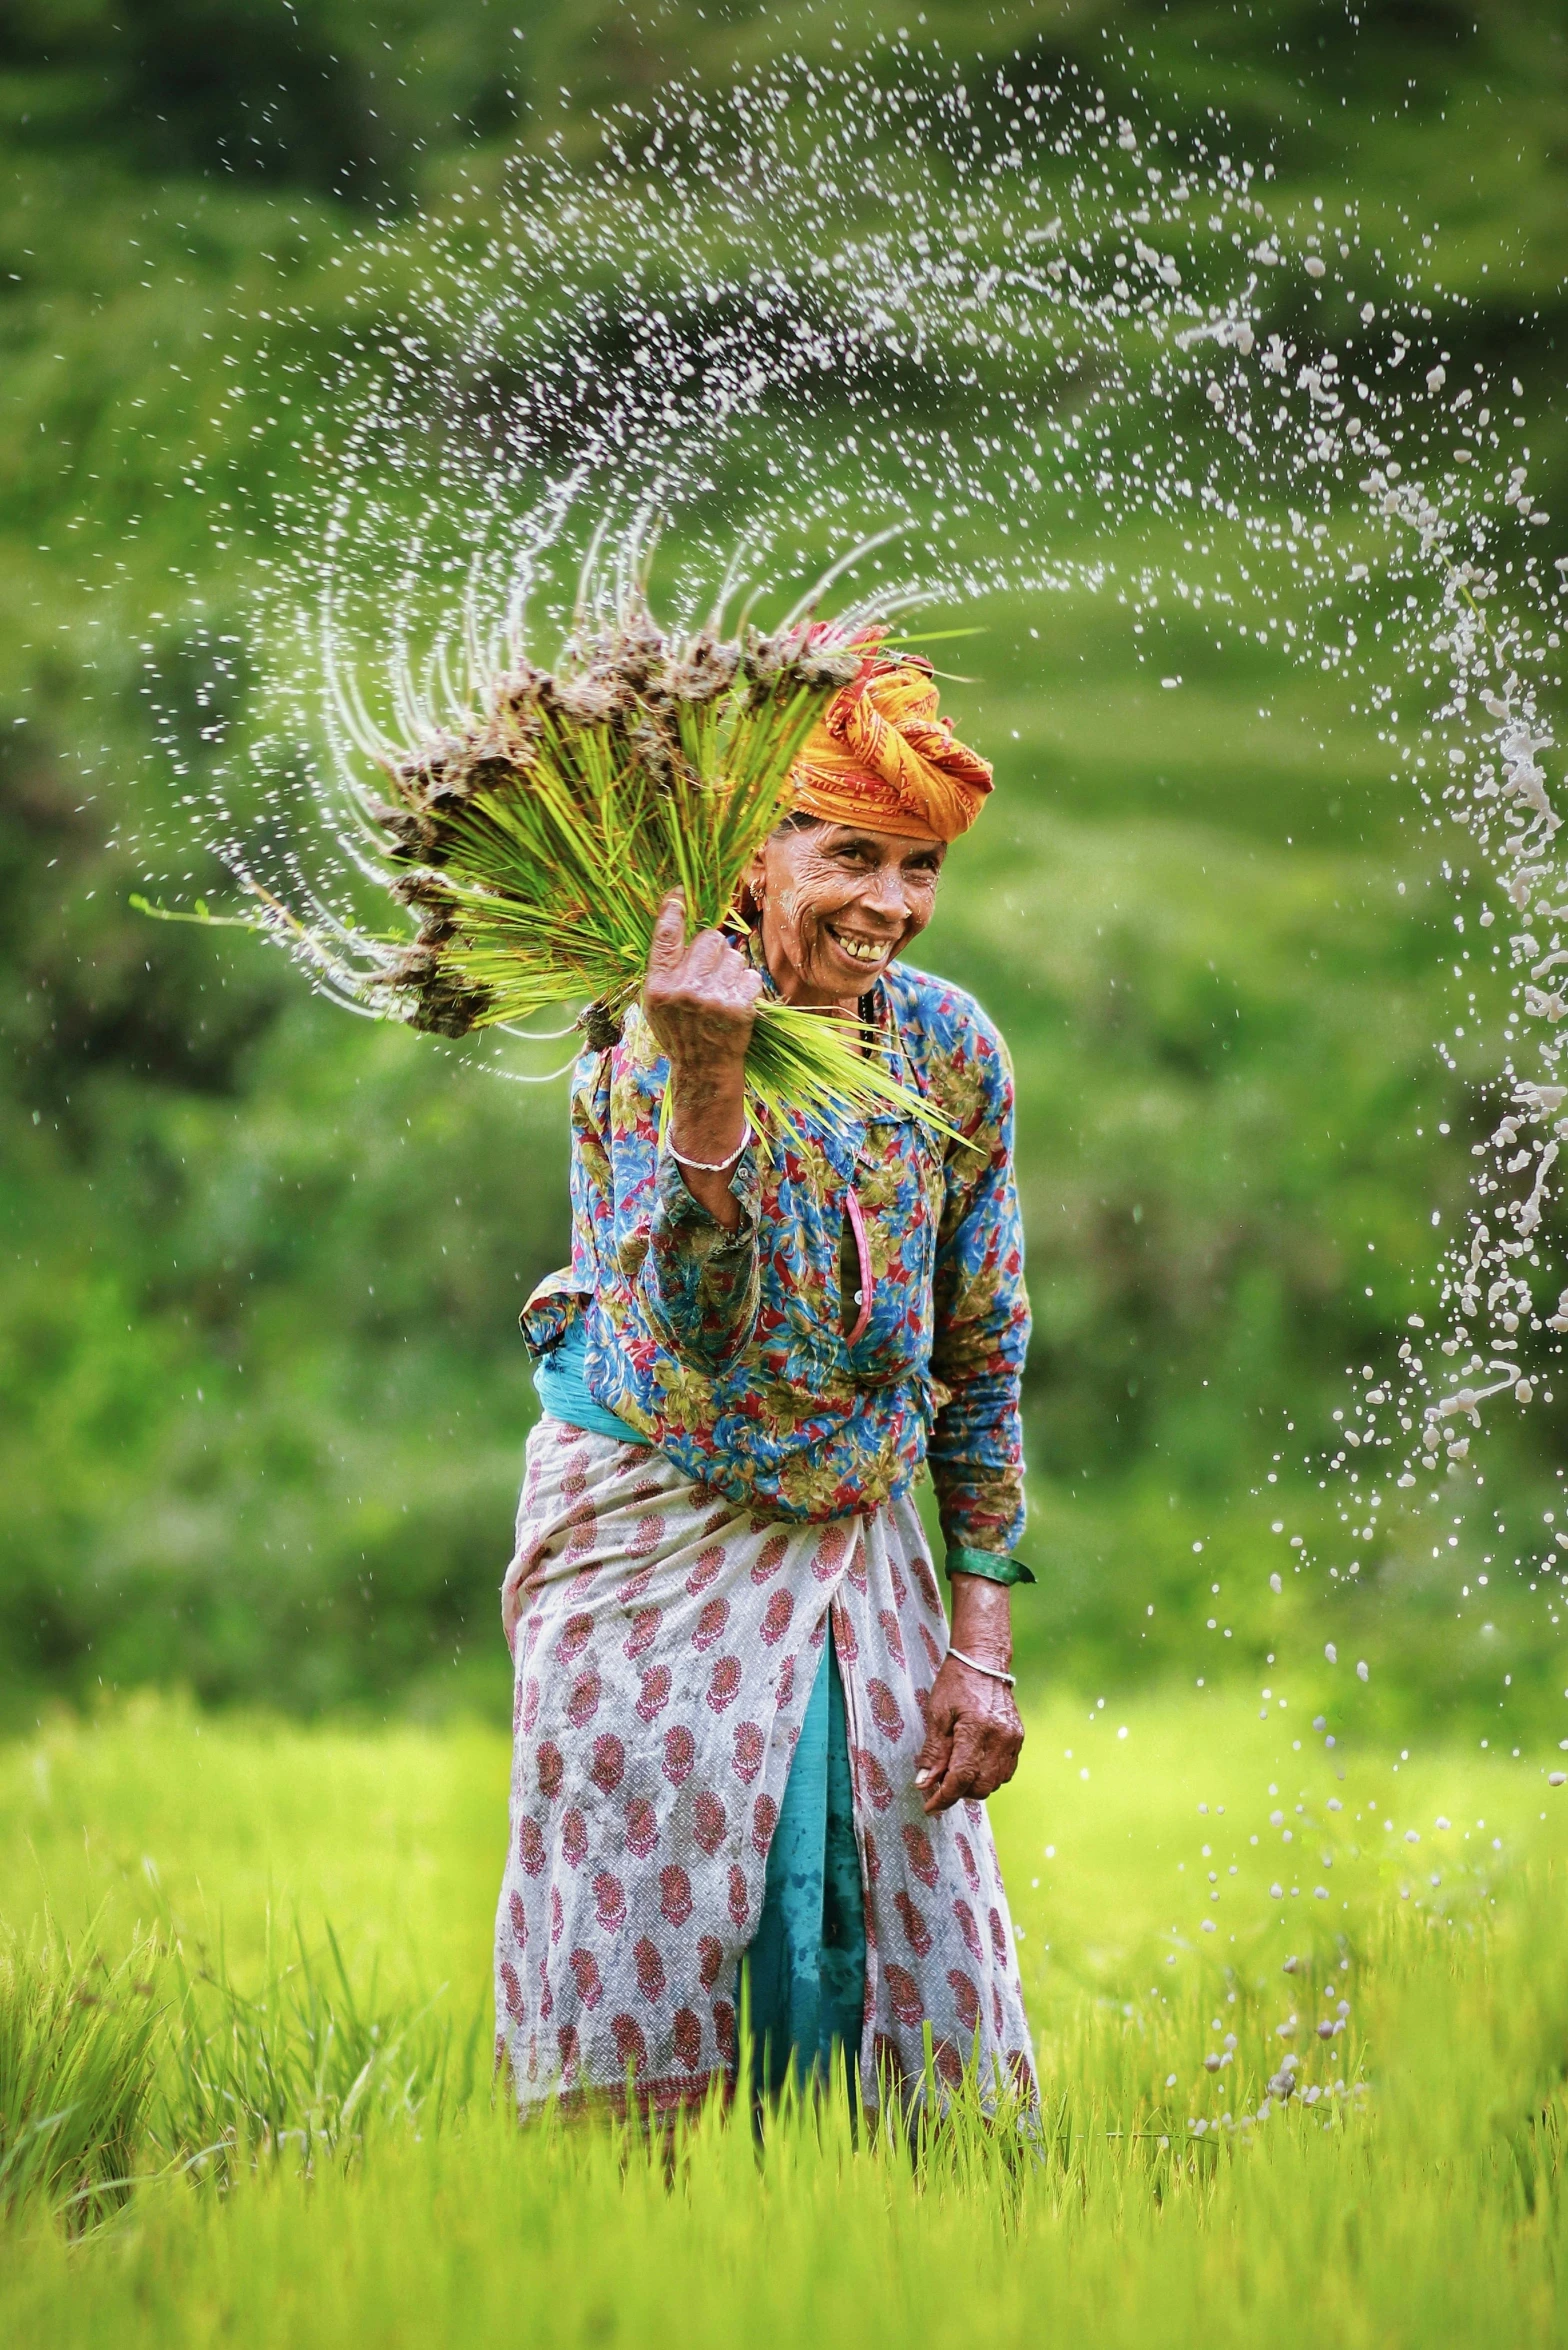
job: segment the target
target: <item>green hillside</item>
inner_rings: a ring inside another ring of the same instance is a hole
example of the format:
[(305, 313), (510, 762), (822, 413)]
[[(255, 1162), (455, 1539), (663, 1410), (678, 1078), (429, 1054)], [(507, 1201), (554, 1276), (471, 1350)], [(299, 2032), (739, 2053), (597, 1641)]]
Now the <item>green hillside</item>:
[[(480, 0), (20, 0), (0, 30), (0, 1454), (9, 1535), (0, 1559), (0, 1654), (13, 1708), (153, 1678), (284, 1705), (505, 1703), (494, 1608), (532, 1396), (514, 1310), (565, 1249), (563, 1096), (504, 1087), (426, 1041), (342, 1018), (258, 944), (147, 924), (128, 907), (144, 865), (120, 840), (201, 786), (216, 727), (243, 730), (256, 684), (240, 664), (222, 709), (205, 693), (194, 616), (241, 612), (254, 552), (223, 554), (189, 468), (203, 451), (259, 520), (299, 473), (298, 434), (279, 402), (250, 397), (247, 354), (320, 372), (344, 330), (342, 252), (381, 208), (407, 251), (460, 166), (484, 189), (516, 141), (589, 154), (593, 110), (796, 48), (826, 64), (908, 21), (900, 9), (491, 6)], [(996, 810), (954, 861), (926, 959), (976, 988), (1015, 1046), (1037, 1338), (1027, 1391), (1038, 1591), (1019, 1611), (1033, 1658), (1073, 1678), (1191, 1667), (1212, 1643), (1193, 1544), (1223, 1561), (1232, 1652), (1259, 1654), (1273, 1456), (1322, 1434), (1346, 1369), (1390, 1354), (1405, 1315), (1428, 1304), (1434, 1217), (1460, 1204), (1483, 1108), (1431, 1051), (1453, 1020), (1452, 908), (1369, 729), (1270, 654), (1182, 641), (1183, 693), (1162, 696), (1109, 607), (1088, 597), (989, 607), (956, 708), (998, 763)], [(1568, 512), (1568, 447), (1558, 409), (1568, 297), (1568, 33), (1550, 5), (1316, 5), (1067, 5), (915, 11), (915, 34), (985, 67), (1068, 61), (1185, 134), (1227, 109), (1238, 153), (1273, 161), (1283, 187), (1341, 192), (1425, 281), (1456, 368), (1476, 359), (1518, 378), (1548, 503)], [(1394, 1522), (1354, 1591), (1291, 1604), (1346, 1609), (1407, 1703), (1495, 1704), (1503, 1640), (1517, 1684), (1554, 1675), (1502, 1588), (1486, 1655), (1431, 1569), (1432, 1532)], [(1490, 1492), (1535, 1510), (1562, 1457), (1568, 1395), (1486, 1456)], [(172, 710), (182, 775), (152, 736), (152, 704)]]

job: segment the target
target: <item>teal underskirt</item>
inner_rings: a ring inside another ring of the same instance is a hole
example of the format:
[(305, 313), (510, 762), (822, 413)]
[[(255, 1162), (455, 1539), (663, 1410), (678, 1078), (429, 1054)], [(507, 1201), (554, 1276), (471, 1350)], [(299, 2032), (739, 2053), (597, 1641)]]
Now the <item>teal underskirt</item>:
[(858, 2072), (865, 1988), (866, 1950), (860, 1863), (856, 1842), (843, 1687), (829, 1627), (768, 1855), (762, 1916), (742, 1967), (749, 1980), (754, 2086), (760, 2093), (781, 2090), (793, 2065), (798, 2083), (828, 2082), (834, 2049), (842, 2049), (852, 2087)]
[[(834, 2047), (843, 2048), (851, 2083), (858, 2072), (866, 1961), (863, 1898), (856, 1841), (842, 1681), (829, 1628), (792, 1763), (766, 1865), (764, 1901), (756, 1935), (743, 1960), (754, 2054), (754, 2086), (759, 2093), (781, 2090), (793, 2066), (798, 2082), (828, 2081)], [(578, 1316), (561, 1342), (536, 1367), (533, 1381), (548, 1415), (622, 1442), (646, 1444), (646, 1438), (594, 1399), (586, 1381), (586, 1333)]]

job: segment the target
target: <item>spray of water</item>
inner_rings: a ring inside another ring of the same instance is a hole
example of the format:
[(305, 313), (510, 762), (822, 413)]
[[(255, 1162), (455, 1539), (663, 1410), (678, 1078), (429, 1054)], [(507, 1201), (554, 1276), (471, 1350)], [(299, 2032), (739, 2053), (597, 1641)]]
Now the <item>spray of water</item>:
[(501, 658), (550, 657), (586, 612), (624, 592), (628, 549), (661, 535), (650, 591), (675, 630), (695, 628), (717, 603), (781, 622), (803, 584), (843, 569), (844, 602), (913, 608), (933, 629), (959, 625), (977, 601), (1093, 591), (1151, 665), (1172, 617), (1223, 644), (1263, 643), (1314, 669), (1341, 706), (1375, 713), (1391, 766), (1453, 846), (1443, 869), (1478, 911), (1492, 991), (1471, 1020), (1501, 1017), (1495, 1132), (1479, 1147), (1468, 1225), (1448, 1248), (1439, 1327), (1414, 1326), (1392, 1364), (1366, 1370), (1330, 1455), (1370, 1536), (1390, 1494), (1465, 1458), (1488, 1409), (1527, 1407), (1568, 1322), (1542, 1243), (1568, 1130), (1561, 1059), (1568, 1002), (1568, 889), (1547, 767), (1563, 593), (1509, 387), (1477, 371), (1456, 382), (1425, 290), (1383, 251), (1340, 195), (1278, 200), (1271, 178), (1228, 144), (1117, 116), (1077, 67), (1050, 83), (1022, 63), (985, 81), (902, 40), (839, 72), (786, 63), (740, 77), (719, 97), (673, 84), (648, 109), (610, 114), (595, 157), (520, 156), (500, 184), (460, 183), (441, 215), (378, 230), (342, 259), (344, 292), (329, 348), (282, 335), (304, 464), (258, 545), (251, 642), (263, 679), (263, 722), (199, 807), (204, 836), (239, 878), (346, 945), (387, 929), (352, 817), (359, 742), (406, 740), (443, 711), (468, 711)]

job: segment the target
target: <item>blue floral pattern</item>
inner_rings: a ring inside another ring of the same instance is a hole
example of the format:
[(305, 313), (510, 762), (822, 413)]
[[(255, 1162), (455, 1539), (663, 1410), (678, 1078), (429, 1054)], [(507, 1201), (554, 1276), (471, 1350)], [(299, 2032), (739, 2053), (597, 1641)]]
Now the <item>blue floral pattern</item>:
[[(835, 1126), (805, 1117), (750, 1141), (730, 1179), (742, 1223), (730, 1234), (694, 1199), (659, 1136), (668, 1064), (639, 1010), (629, 1014), (620, 1045), (578, 1061), (572, 1091), (573, 1264), (537, 1289), (523, 1314), (524, 1334), (536, 1355), (558, 1344), (575, 1312), (585, 1317), (589, 1389), (693, 1480), (772, 1517), (806, 1522), (867, 1513), (906, 1490), (928, 1457), (949, 1548), (1004, 1555), (1014, 1547), (1024, 1522), (1019, 1386), (1030, 1327), (1013, 1156), (1014, 1094), (1002, 1037), (969, 995), (945, 981), (896, 964), (870, 997), (872, 1040), (897, 1075), (927, 1098), (963, 1141), (893, 1115)], [(853, 1185), (861, 1208), (873, 1282), (866, 1310), (847, 1195)]]

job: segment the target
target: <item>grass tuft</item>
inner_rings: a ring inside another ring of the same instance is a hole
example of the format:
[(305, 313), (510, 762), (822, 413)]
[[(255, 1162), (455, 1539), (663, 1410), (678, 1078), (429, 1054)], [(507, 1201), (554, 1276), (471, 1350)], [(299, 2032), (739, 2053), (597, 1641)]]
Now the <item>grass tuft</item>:
[(489, 2074), (490, 2025), (488, 1985), (460, 2031), (439, 1998), (384, 2006), (374, 1990), (356, 1991), (330, 1921), (322, 1948), (312, 1951), (296, 1923), (289, 1950), (268, 1913), (264, 1962), (257, 1988), (245, 1992), (234, 1979), (224, 1951), (193, 1965), (179, 1948), (172, 1955), (172, 2022), (151, 2119), (151, 2135), (167, 2163), (228, 2184), (240, 2168), (270, 2159), (293, 2159), (309, 2173), (321, 2161), (347, 2163), (361, 2154), (368, 2137), (393, 2125), (435, 2129), (467, 2106)]
[(160, 1956), (156, 1945), (139, 1939), (114, 1967), (90, 1946), (80, 1957), (51, 1930), (24, 1942), (13, 1934), (0, 1949), (0, 2213), (9, 2219), (43, 2207), (59, 2213), (73, 2232), (80, 2232), (125, 2202), (145, 2153), (145, 2128), (153, 2092), (155, 2055), (163, 2021), (157, 1997)]

